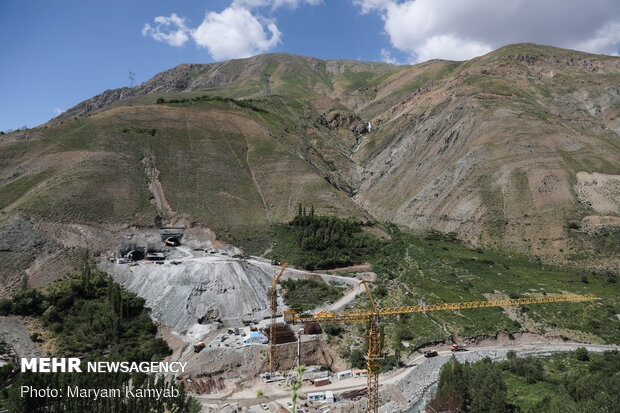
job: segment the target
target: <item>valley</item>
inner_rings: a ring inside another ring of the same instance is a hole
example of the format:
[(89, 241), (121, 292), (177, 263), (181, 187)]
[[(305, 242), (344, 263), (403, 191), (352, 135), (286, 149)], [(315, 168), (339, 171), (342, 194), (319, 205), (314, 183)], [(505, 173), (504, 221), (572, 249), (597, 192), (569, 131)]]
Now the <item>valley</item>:
[[(210, 64), (181, 64), (135, 87), (109, 90), (82, 102), (41, 126), (0, 135), (0, 336), (19, 355), (82, 352), (85, 357), (109, 357), (130, 354), (189, 363), (184, 375), (166, 378), (187, 391), (205, 412), (229, 412), (277, 410), (290, 400), (287, 380), (295, 380), (295, 365), (304, 364), (303, 411), (365, 412), (367, 378), (363, 375), (340, 380), (337, 373), (366, 369), (368, 322), (284, 326), (284, 311), (297, 308), (306, 315), (366, 312), (379, 308), (594, 294), (597, 300), (404, 313), (382, 317), (377, 329), (381, 350), (379, 402), (381, 412), (409, 411), (429, 395), (428, 390), (438, 379), (441, 366), (450, 360), (450, 345), (466, 344), (468, 351), (453, 354), (459, 361), (504, 360), (511, 349), (521, 356), (571, 351), (584, 345), (591, 352), (617, 351), (620, 340), (620, 76), (620, 58), (530, 44), (514, 44), (464, 62), (435, 60), (415, 65), (321, 59), (285, 54), (270, 54)], [(68, 315), (84, 336), (83, 308), (99, 311), (102, 336), (116, 341), (78, 346), (86, 337), (65, 337), (54, 308), (68, 301), (78, 306)], [(290, 263), (276, 287), (278, 311), (277, 375), (265, 375), (269, 369), (270, 286), (285, 262)], [(309, 394), (332, 392), (338, 403), (309, 402)], [(424, 350), (438, 350), (437, 357), (424, 358)], [(178, 403), (192, 408), (183, 394)], [(323, 388), (315, 382), (331, 376)], [(149, 326), (137, 332), (134, 322)], [(125, 339), (131, 349), (118, 350)], [(90, 287), (91, 265), (96, 288)]]

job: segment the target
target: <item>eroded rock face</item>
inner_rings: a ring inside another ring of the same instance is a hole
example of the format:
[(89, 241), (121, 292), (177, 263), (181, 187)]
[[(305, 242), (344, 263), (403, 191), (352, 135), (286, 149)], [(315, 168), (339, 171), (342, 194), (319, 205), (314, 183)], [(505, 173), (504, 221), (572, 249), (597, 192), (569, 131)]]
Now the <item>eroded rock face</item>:
[(254, 319), (259, 320), (268, 315), (269, 305), (266, 294), (272, 276), (264, 268), (232, 260), (228, 261), (224, 260), (211, 262), (186, 260), (175, 266), (168, 263), (163, 265), (149, 264), (142, 262), (137, 266), (102, 263), (103, 269), (125, 288), (146, 299), (146, 306), (151, 309), (151, 316), (180, 334), (199, 335), (207, 331), (200, 326), (218, 320), (239, 323), (244, 319)]
[(616, 61), (602, 60), (594, 56), (590, 57), (578, 56), (553, 56), (541, 53), (537, 54), (523, 53), (525, 54), (507, 55), (507, 59), (516, 61), (524, 65), (538, 68), (551, 67), (561, 70), (582, 71), (600, 72), (601, 71), (620, 71), (620, 62)]
[(322, 115), (318, 117), (318, 122), (332, 130), (339, 128), (343, 128), (348, 129), (358, 135), (360, 135), (368, 132), (367, 124), (358, 116), (354, 114), (335, 110)]
[(23, 274), (35, 261), (37, 257), (53, 252), (58, 246), (35, 228), (30, 222), (20, 217), (15, 217), (5, 222), (0, 225), (0, 263), (0, 297), (9, 295), (17, 289)]
[(111, 105), (120, 100), (132, 96), (136, 94), (135, 90), (126, 87), (118, 89), (107, 90), (102, 93), (82, 102), (66, 111), (57, 118), (59, 121), (63, 119), (72, 119), (82, 117), (100, 110)]
[(581, 202), (589, 206), (601, 214), (615, 214), (620, 213), (620, 175), (613, 175), (598, 173), (590, 173), (582, 171), (576, 174), (577, 179), (577, 183), (574, 188)]

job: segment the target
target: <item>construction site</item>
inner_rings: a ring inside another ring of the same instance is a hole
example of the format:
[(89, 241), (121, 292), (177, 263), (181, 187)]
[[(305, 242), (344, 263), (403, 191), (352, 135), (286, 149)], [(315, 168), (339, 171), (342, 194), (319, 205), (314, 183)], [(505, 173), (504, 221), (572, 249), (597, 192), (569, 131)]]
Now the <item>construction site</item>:
[[(217, 249), (211, 244), (182, 243), (182, 234), (177, 234), (173, 246), (169, 234), (162, 236), (160, 251), (145, 247), (143, 259), (131, 259), (138, 247), (125, 245), (108, 259), (102, 260), (100, 266), (125, 288), (145, 298), (151, 317), (159, 323), (161, 333), (174, 351), (168, 360), (189, 362), (187, 372), (172, 379), (183, 383), (186, 389), (199, 400), (204, 412), (292, 411), (289, 386), (299, 378), (303, 383), (296, 406), (296, 412), (423, 412), (433, 393), (441, 366), (450, 360), (475, 361), (486, 357), (501, 361), (511, 349), (524, 356), (574, 350), (579, 344), (527, 334), (512, 336), (501, 334), (486, 340), (452, 340), (421, 348), (406, 357), (403, 366), (382, 374), (378, 373), (384, 356), (381, 346), (380, 326), (403, 314), (443, 311), (458, 312), (463, 309), (483, 311), (489, 307), (508, 307), (558, 302), (568, 306), (598, 299), (593, 295), (565, 294), (523, 298), (383, 308), (376, 307), (371, 290), (375, 273), (364, 271), (346, 276), (301, 270), (263, 258), (237, 254), (231, 247)], [(342, 286), (344, 293), (338, 301), (304, 312), (286, 307), (282, 298), (280, 281), (310, 279)], [(358, 323), (366, 331), (363, 335), (366, 369), (354, 369), (327, 343), (322, 327), (333, 323)], [(588, 351), (601, 352), (618, 346), (588, 345)], [(303, 372), (298, 372), (298, 366), (305, 366)]]

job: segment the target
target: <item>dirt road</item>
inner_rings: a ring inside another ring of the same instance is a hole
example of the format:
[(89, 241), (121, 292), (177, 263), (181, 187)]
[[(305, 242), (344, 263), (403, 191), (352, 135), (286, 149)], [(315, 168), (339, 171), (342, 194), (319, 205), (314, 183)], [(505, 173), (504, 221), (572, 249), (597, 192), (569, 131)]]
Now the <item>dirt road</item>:
[[(424, 392), (438, 380), (439, 371), (442, 365), (450, 360), (453, 354), (449, 351), (440, 351), (439, 356), (428, 359), (421, 355), (411, 358), (407, 367), (387, 373), (381, 375), (379, 380), (381, 385), (381, 399), (390, 401), (380, 407), (380, 412), (389, 413), (406, 411), (424, 396)], [(521, 356), (536, 355), (540, 356), (558, 352), (573, 351), (578, 347), (583, 346), (591, 352), (602, 352), (608, 350), (620, 350), (620, 346), (610, 345), (599, 345), (576, 343), (560, 343), (533, 342), (508, 345), (470, 347), (467, 352), (454, 353), (455, 358), (461, 362), (468, 361), (476, 361), (486, 357), (496, 360), (505, 359), (507, 351), (514, 350)], [(276, 404), (285, 405), (290, 396), (284, 385), (273, 383), (261, 383), (253, 388), (231, 393), (223, 394), (200, 395), (196, 396), (205, 406), (211, 406), (224, 404), (233, 405), (257, 405), (261, 401), (256, 398), (256, 391), (260, 389), (271, 402), (271, 407), (275, 408)], [(366, 377), (359, 377), (340, 380), (334, 377), (331, 384), (317, 388), (308, 384), (301, 388), (302, 393), (331, 391), (338, 393), (349, 390), (366, 388)], [(386, 385), (391, 385), (390, 391), (398, 393), (397, 398), (387, 394)], [(349, 406), (349, 411), (356, 412), (357, 407)], [(400, 404), (392, 400), (399, 399)]]

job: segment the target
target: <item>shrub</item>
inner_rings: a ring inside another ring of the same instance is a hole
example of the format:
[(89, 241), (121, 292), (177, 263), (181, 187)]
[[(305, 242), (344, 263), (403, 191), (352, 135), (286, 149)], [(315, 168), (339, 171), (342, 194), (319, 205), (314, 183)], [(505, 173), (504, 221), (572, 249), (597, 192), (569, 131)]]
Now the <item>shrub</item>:
[(578, 347), (574, 352), (575, 358), (579, 361), (585, 362), (590, 360), (589, 354), (586, 348), (584, 347)]

